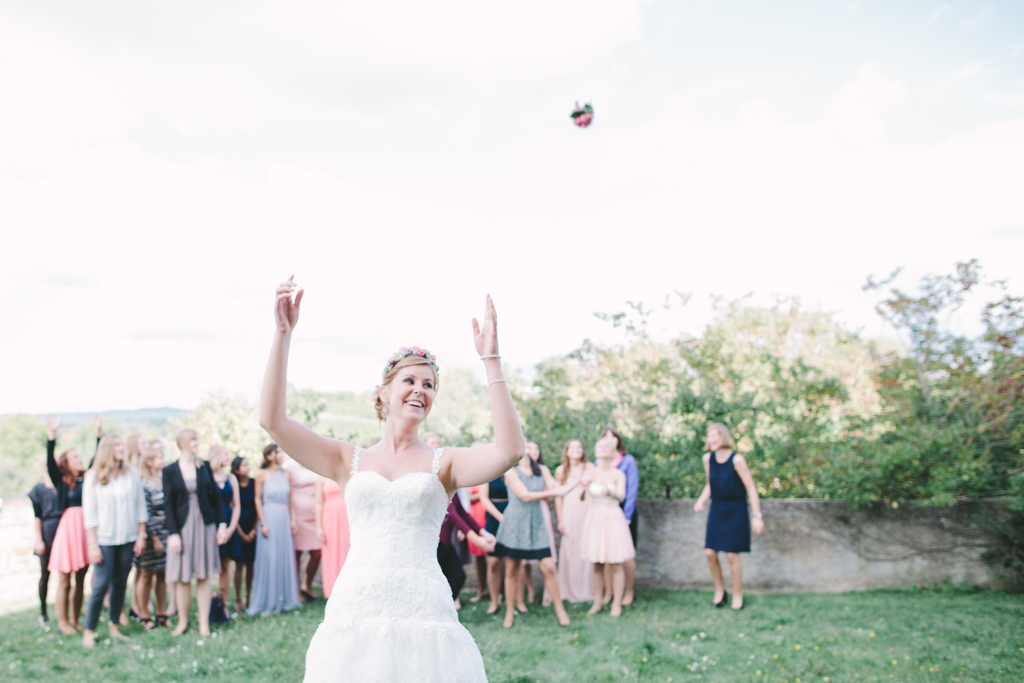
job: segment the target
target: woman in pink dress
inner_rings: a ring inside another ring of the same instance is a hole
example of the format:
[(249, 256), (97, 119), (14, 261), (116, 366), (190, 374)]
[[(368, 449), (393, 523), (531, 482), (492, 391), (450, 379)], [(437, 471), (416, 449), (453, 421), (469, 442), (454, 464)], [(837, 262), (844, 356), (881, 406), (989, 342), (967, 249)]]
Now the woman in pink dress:
[(582, 533), (590, 501), (583, 496), (584, 488), (578, 484), (584, 474), (593, 469), (593, 464), (589, 462), (583, 444), (578, 440), (569, 440), (563, 451), (562, 464), (556, 469), (555, 478), (562, 485), (574, 481), (578, 483), (565, 498), (556, 498), (555, 503), (558, 526), (561, 537), (560, 558), (558, 562), (558, 574), (560, 590), (564, 599), (574, 603), (592, 601), (592, 565), (581, 555)]
[(594, 601), (588, 615), (595, 615), (603, 609), (605, 603), (604, 578), (606, 565), (610, 571), (613, 597), (610, 615), (615, 618), (621, 615), (625, 583), (624, 562), (635, 558), (635, 551), (628, 523), (619, 504), (625, 499), (626, 475), (611, 464), (615, 453), (616, 438), (607, 436), (599, 440), (596, 449), (597, 466), (582, 476), (581, 483), (590, 501), (582, 532), (581, 554), (583, 558), (593, 564), (592, 584)]
[[(303, 601), (317, 600), (317, 596), (313, 593), (313, 581), (320, 566), (322, 542), (318, 533), (319, 526), (316, 521), (316, 488), (319, 476), (289, 458), (283, 467), (291, 477), (292, 495), (294, 504), (297, 529), (293, 536), (295, 551), (297, 576), (300, 583), (299, 588)], [(309, 556), (304, 575), (302, 571), (302, 552), (308, 552)]]
[(324, 598), (330, 598), (336, 580), (344, 564), (349, 548), (349, 533), (347, 513), (342, 489), (335, 481), (320, 477), (316, 484), (316, 518), (317, 532), (322, 543), (321, 558), (321, 578)]

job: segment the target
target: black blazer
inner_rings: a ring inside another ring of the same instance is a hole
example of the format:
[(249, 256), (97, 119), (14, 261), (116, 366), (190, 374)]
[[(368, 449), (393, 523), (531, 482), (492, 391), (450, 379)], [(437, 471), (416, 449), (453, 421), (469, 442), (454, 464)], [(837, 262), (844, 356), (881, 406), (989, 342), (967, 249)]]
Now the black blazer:
[[(180, 534), (181, 528), (185, 525), (189, 510), (189, 494), (179, 466), (176, 462), (165, 467), (162, 472), (165, 515), (165, 525), (169, 535)], [(220, 496), (209, 463), (205, 461), (198, 461), (196, 475), (196, 492), (204, 524), (221, 524), (226, 522)]]

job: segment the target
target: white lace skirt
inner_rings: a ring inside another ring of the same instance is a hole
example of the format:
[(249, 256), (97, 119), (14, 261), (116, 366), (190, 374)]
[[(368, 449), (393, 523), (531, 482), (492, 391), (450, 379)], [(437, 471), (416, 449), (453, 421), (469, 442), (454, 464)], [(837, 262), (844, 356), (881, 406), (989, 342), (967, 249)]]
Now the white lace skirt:
[(306, 657), (305, 683), (332, 683), (346, 681), (365, 683), (394, 683), (406, 681), (421, 683), (487, 683), (481, 655), (472, 636), (458, 620), (448, 584), (436, 563), (427, 567), (394, 567), (382, 572), (379, 566), (363, 567), (347, 562), (338, 578), (326, 608), (324, 621), (313, 636)]

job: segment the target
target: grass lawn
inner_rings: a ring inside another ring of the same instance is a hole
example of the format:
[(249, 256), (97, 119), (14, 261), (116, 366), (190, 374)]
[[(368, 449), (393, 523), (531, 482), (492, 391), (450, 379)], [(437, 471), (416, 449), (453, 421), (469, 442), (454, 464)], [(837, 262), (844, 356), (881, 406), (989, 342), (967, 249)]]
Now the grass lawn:
[[(507, 632), (498, 618), (484, 615), (482, 607), (466, 606), (460, 616), (479, 644), (491, 683), (533, 683), (537, 681), (774, 681), (782, 682), (913, 681), (1024, 681), (1024, 596), (993, 592), (978, 593), (890, 591), (828, 595), (749, 596), (745, 611), (710, 608), (710, 592), (651, 591), (640, 593), (636, 604), (617, 620), (606, 615), (586, 618), (583, 606), (568, 606), (573, 623), (566, 630), (558, 627), (551, 609), (536, 605)], [(295, 612), (267, 618), (241, 617), (214, 629), (214, 637), (200, 641), (195, 627), (177, 640), (165, 628), (146, 634), (135, 624), (125, 630), (132, 642), (112, 643), (104, 636), (93, 651), (82, 650), (79, 640), (40, 631), (33, 610), (0, 616), (0, 678), (4, 681), (159, 681), (225, 677), (242, 681), (301, 681), (306, 647), (323, 614), (323, 601)]]

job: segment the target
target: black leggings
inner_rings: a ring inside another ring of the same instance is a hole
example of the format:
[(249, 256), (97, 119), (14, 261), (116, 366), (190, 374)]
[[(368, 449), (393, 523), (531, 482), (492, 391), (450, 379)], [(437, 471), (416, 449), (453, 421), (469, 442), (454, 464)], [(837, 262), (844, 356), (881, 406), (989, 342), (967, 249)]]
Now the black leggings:
[(439, 542), (437, 553), (438, 561), (442, 571), (451, 587), (453, 599), (457, 598), (467, 578), (460, 558), (454, 548)]
[(110, 589), (109, 615), (111, 624), (118, 625), (123, 607), (127, 580), (133, 557), (133, 543), (114, 546), (100, 546), (103, 560), (99, 565), (93, 565), (93, 586), (86, 613), (85, 628), (93, 632), (98, 624), (104, 596)]
[(38, 589), (40, 604), (41, 615), (44, 620), (48, 620), (47, 607), (48, 585), (50, 574), (48, 569), (49, 559), (49, 554), (40, 556), (41, 574), (38, 585)]

